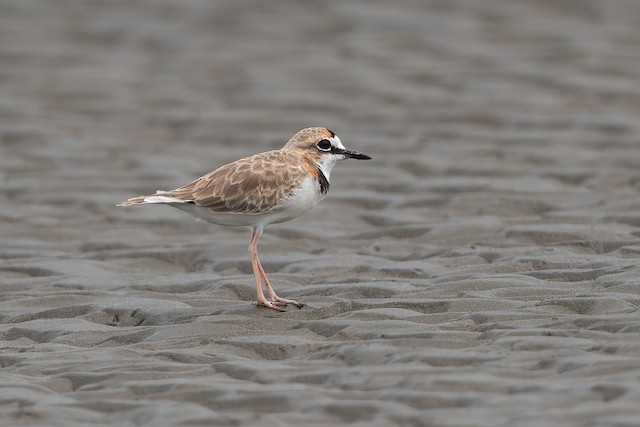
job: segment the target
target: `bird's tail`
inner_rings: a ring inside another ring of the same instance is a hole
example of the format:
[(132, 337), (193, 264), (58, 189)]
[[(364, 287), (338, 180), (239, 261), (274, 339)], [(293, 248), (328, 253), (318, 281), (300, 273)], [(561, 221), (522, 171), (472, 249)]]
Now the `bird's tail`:
[(126, 200), (118, 204), (117, 206), (126, 207), (145, 203), (145, 198), (148, 196), (138, 196)]
[(165, 204), (178, 203), (182, 204), (184, 203), (188, 203), (191, 201), (179, 199), (175, 197), (172, 197), (170, 192), (158, 190), (155, 195), (145, 195), (134, 197), (124, 201), (117, 205), (118, 206), (126, 207), (131, 206), (143, 204)]

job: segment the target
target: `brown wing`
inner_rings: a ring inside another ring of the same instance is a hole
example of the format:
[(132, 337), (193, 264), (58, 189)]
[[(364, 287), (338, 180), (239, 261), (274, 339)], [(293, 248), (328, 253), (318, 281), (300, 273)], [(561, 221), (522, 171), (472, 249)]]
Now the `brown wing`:
[(209, 208), (213, 211), (224, 213), (255, 213), (276, 210), (282, 199), (290, 195), (300, 184), (307, 173), (306, 165), (303, 159), (294, 153), (276, 150), (259, 154), (233, 162), (205, 175), (189, 184), (163, 194), (183, 200), (193, 201), (198, 205)]

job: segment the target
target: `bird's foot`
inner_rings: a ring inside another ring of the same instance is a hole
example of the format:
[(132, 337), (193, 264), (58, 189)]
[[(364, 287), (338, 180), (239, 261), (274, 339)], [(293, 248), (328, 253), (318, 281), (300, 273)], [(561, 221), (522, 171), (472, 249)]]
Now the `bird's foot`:
[(255, 302), (255, 305), (273, 309), (280, 312), (284, 312), (287, 310), (286, 309), (279, 306), (279, 305), (269, 301), (268, 302), (265, 298), (264, 302), (259, 300)]
[(276, 295), (274, 295), (270, 298), (272, 302), (273, 303), (277, 305), (282, 305), (287, 306), (285, 305), (291, 304), (299, 308), (301, 308), (305, 305), (302, 303), (300, 303), (294, 300), (287, 299), (280, 297)]

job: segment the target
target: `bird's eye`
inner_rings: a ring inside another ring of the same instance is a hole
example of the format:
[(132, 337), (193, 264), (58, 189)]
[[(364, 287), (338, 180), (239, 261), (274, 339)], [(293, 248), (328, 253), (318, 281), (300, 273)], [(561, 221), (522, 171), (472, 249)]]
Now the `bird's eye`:
[(329, 151), (331, 148), (331, 143), (329, 140), (325, 139), (324, 139), (320, 141), (316, 144), (316, 146), (317, 148), (322, 151)]

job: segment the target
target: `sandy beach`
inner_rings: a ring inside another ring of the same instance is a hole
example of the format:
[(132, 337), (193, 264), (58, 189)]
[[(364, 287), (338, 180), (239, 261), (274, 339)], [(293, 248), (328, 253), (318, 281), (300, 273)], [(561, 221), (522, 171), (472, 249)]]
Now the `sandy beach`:
[[(258, 0), (102, 1), (2, 0), (0, 10), (0, 426), (258, 426), (630, 427), (640, 425), (640, 96), (640, 3), (621, 0), (591, 1), (516, 0), (263, 2)], [(120, 200), (159, 189), (173, 189), (232, 160), (281, 147), (294, 132), (307, 126), (325, 126), (336, 132), (347, 147), (372, 155), (371, 162), (344, 161), (333, 170), (328, 198), (297, 220), (267, 227), (260, 245), (260, 259), (279, 294), (307, 304), (281, 313), (254, 306), (255, 290), (247, 249), (249, 230), (208, 225), (169, 207), (116, 208)]]

